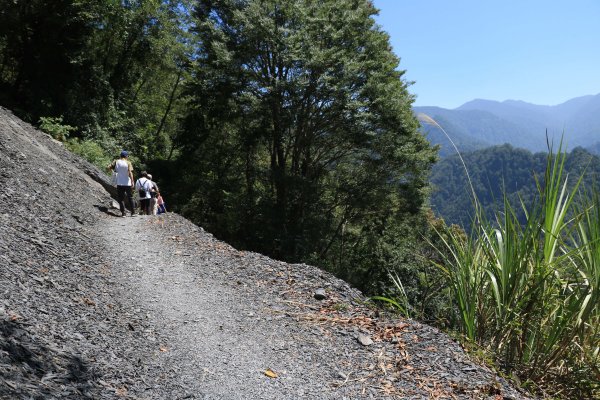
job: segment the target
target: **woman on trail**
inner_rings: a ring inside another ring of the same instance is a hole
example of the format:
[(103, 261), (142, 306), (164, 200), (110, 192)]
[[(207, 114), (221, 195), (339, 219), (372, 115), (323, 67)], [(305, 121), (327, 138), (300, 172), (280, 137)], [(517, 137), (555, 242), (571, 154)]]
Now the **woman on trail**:
[(140, 201), (140, 207), (143, 214), (147, 215), (151, 215), (151, 211), (150, 206), (151, 197), (152, 181), (148, 179), (148, 175), (146, 171), (143, 171), (140, 178), (136, 181), (135, 187), (138, 192), (139, 197)]
[(113, 161), (108, 167), (108, 169), (114, 171), (116, 174), (117, 195), (122, 218), (125, 217), (125, 211), (124, 198), (127, 197), (132, 217), (135, 216), (135, 212), (132, 194), (132, 188), (134, 180), (133, 177), (133, 168), (131, 163), (128, 159), (128, 152), (124, 150), (120, 152), (120, 159)]

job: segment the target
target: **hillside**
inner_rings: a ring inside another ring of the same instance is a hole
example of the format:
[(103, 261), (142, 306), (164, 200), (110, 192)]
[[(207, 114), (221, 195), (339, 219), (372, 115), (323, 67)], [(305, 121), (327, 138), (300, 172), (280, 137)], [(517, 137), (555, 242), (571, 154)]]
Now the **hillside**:
[[(516, 209), (520, 210), (519, 203), (522, 199), (527, 206), (538, 196), (534, 175), (542, 180), (546, 164), (546, 153), (534, 153), (508, 145), (501, 145), (462, 154), (479, 201), (489, 218), (494, 219), (494, 211), (501, 210), (504, 192)], [(467, 185), (467, 180), (462, 162), (456, 154), (439, 161), (432, 169), (431, 182), (434, 188), (431, 198), (431, 205), (435, 212), (449, 223), (458, 224), (469, 229), (473, 213), (471, 193)], [(586, 176), (584, 183), (588, 188), (593, 186), (594, 182), (600, 174), (600, 158), (581, 148), (577, 148), (570, 152), (565, 163), (565, 173), (572, 177), (569, 183), (574, 184), (576, 178), (585, 170)]]
[[(0, 398), (21, 399), (39, 398), (50, 399), (163, 399), (186, 398), (195, 399), (396, 398), (519, 399), (524, 397), (486, 368), (473, 363), (457, 343), (437, 330), (414, 321), (389, 317), (366, 305), (363, 295), (342, 281), (312, 266), (282, 263), (255, 253), (237, 251), (174, 213), (159, 217), (120, 218), (110, 208), (111, 200), (102, 173), (0, 107), (0, 197), (2, 201), (0, 248)], [(317, 300), (315, 293), (324, 288), (325, 299)]]
[[(415, 107), (414, 112), (427, 114), (439, 123), (456, 143), (460, 151), (469, 151), (480, 149), (490, 145), (500, 145), (505, 143), (534, 152), (546, 150), (546, 134), (557, 143), (563, 134), (568, 148), (582, 147), (595, 152), (600, 142), (600, 94), (575, 98), (555, 106), (542, 106), (519, 101), (509, 100), (501, 102), (477, 99), (464, 104), (456, 109), (451, 110), (435, 107)], [(453, 153), (448, 147), (447, 140), (439, 130), (426, 125), (423, 129), (431, 141), (442, 146), (441, 156), (446, 156)]]

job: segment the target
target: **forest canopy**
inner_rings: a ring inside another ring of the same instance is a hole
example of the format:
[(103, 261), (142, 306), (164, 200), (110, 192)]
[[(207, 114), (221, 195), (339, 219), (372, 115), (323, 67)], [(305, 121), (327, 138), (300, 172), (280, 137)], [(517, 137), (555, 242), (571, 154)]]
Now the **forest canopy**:
[[(462, 154), (479, 202), (487, 218), (492, 219), (504, 202), (504, 197), (519, 211), (518, 215), (521, 222), (525, 222), (525, 216), (520, 207), (521, 202), (529, 207), (540, 198), (536, 185), (536, 179), (541, 180), (545, 172), (547, 153), (534, 153), (505, 144)], [(432, 169), (431, 175), (432, 193), (430, 199), (432, 209), (448, 223), (461, 225), (466, 231), (470, 231), (475, 212), (472, 197), (463, 165), (458, 154), (438, 161)], [(571, 177), (569, 183), (571, 187), (577, 183), (577, 177), (584, 175), (584, 185), (590, 189), (595, 185), (600, 174), (600, 157), (593, 155), (582, 148), (575, 148), (567, 155), (564, 168), (566, 174)]]

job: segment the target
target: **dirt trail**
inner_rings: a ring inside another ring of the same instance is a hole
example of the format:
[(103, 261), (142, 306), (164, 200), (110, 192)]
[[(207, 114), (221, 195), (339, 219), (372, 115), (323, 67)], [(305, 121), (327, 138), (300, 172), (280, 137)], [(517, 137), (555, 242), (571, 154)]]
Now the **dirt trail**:
[[(339, 393), (332, 393), (327, 381), (334, 378), (336, 359), (330, 348), (307, 348), (293, 339), (299, 328), (296, 322), (270, 311), (268, 294), (252, 290), (239, 290), (243, 285), (236, 276), (235, 250), (213, 239), (202, 231), (191, 232), (184, 238), (177, 235), (177, 225), (182, 228), (189, 223), (172, 215), (164, 217), (107, 218), (101, 225), (100, 232), (106, 243), (107, 252), (113, 256), (113, 272), (124, 285), (124, 294), (147, 320), (153, 331), (146, 333), (148, 339), (154, 341), (167, 368), (178, 373), (187, 395), (193, 398), (222, 399), (260, 399), (341, 398)], [(278, 378), (268, 377), (265, 373), (269, 368), (276, 373)], [(322, 371), (319, 364), (329, 362), (329, 369)]]

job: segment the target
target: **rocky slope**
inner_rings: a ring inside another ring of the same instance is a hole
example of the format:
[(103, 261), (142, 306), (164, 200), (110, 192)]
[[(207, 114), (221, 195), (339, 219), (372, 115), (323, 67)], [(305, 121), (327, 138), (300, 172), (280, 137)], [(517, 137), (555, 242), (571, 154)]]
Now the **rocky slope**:
[[(119, 398), (142, 399), (286, 399), (395, 398), (520, 399), (525, 397), (488, 369), (472, 362), (456, 342), (433, 328), (412, 321), (388, 317), (367, 306), (361, 293), (315, 267), (282, 263), (254, 253), (237, 251), (179, 216), (119, 218), (111, 208), (110, 187), (99, 170), (63, 149), (60, 145), (0, 107), (0, 399), (100, 399)], [(315, 298), (316, 291), (324, 292), (324, 300)]]

